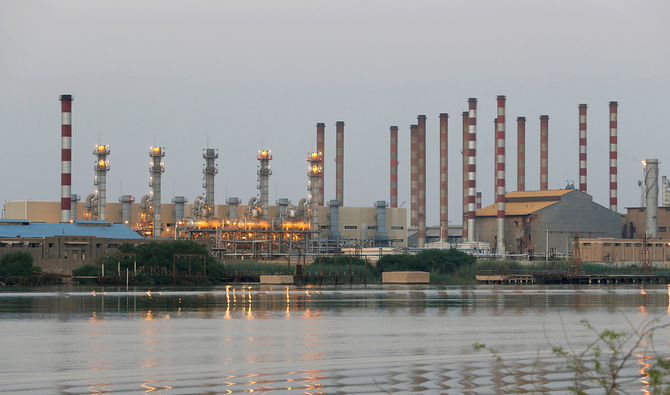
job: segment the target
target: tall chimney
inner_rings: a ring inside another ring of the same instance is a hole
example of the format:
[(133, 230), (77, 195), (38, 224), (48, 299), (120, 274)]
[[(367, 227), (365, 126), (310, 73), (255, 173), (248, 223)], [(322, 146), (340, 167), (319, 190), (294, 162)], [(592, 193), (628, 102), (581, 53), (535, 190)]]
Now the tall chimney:
[(132, 203), (134, 202), (134, 198), (130, 195), (123, 195), (118, 199), (122, 204), (121, 217), (122, 223), (128, 226), (128, 227), (132, 227)]
[(541, 115), (540, 120), (540, 190), (548, 190), (548, 127), (549, 115)]
[(441, 113), (440, 116), (440, 219), (441, 231), (440, 240), (448, 240), (448, 113)]
[(426, 239), (426, 115), (418, 115), (418, 170), (419, 174), (418, 181), (418, 226), (417, 247), (421, 248), (424, 246)]
[(468, 196), (468, 158), (469, 154), (468, 145), (468, 126), (469, 128), (468, 111), (462, 113), (462, 185), (463, 208), (462, 215), (462, 240), (467, 241), (467, 231)]
[[(325, 159), (325, 123), (317, 123), (317, 152), (321, 153), (321, 157)], [(319, 179), (318, 197), (318, 206), (324, 206), (324, 185), (324, 175), (323, 171), (324, 163), (322, 160), (322, 171), (321, 175)]]
[(207, 216), (214, 216), (215, 194), (215, 176), (218, 172), (218, 169), (214, 161), (218, 158), (218, 150), (206, 148), (203, 152), (203, 157), (206, 161), (205, 166), (203, 170), (204, 176), (205, 200), (205, 204), (207, 208), (206, 213)]
[(339, 229), (339, 202), (336, 200), (329, 200), (329, 224), (330, 226), (328, 235), (328, 239), (335, 240), (339, 239), (341, 235)]
[(418, 163), (418, 125), (411, 125), (410, 128), (411, 142), (410, 147), (411, 151), (410, 156), (411, 161), (410, 172), (410, 187), (411, 191), (410, 200), (410, 226), (414, 227), (418, 227), (418, 188), (419, 190), (418, 182), (419, 178)]
[(390, 208), (397, 208), (398, 180), (398, 126), (391, 126), (390, 129)]
[(185, 207), (184, 207), (188, 200), (186, 197), (182, 196), (176, 196), (172, 199), (172, 203), (175, 204), (175, 210), (174, 214), (175, 218), (175, 223), (177, 223), (184, 220)]
[(517, 191), (525, 191), (525, 125), (526, 117), (518, 117), (517, 120)]
[(259, 150), (256, 158), (259, 160), (260, 164), (259, 170), (257, 171), (258, 179), (258, 188), (260, 191), (260, 202), (262, 209), (261, 217), (264, 219), (268, 219), (269, 202), (269, 178), (272, 173), (271, 167), (269, 163), (272, 159), (272, 151), (266, 150)]
[(505, 111), (506, 96), (500, 94), (497, 98), (497, 125), (496, 162), (497, 166), (496, 171), (496, 180), (497, 188), (496, 192), (497, 212), (497, 244), (496, 251), (503, 259), (505, 255), (505, 199), (506, 177), (505, 170), (506, 160)]
[(343, 195), (343, 188), (344, 166), (344, 121), (337, 121), (336, 124), (336, 199), (338, 202), (338, 207), (344, 206)]
[(618, 150), (617, 143), (618, 102), (614, 101), (609, 102), (610, 116), (610, 210), (617, 212), (617, 188), (618, 190), (617, 181), (618, 166), (617, 163), (617, 154)]
[(497, 117), (493, 119), (494, 127), (494, 133), (492, 134), (494, 137), (494, 161), (493, 159), (494, 167), (493, 178), (494, 182), (494, 186), (492, 196), (493, 194), (493, 204), (496, 204), (497, 200), (497, 192), (498, 179), (497, 175), (498, 161), (498, 154), (497, 150), (498, 138), (498, 119)]
[(646, 234), (650, 239), (658, 239), (658, 197), (659, 193), (658, 182), (658, 167), (659, 161), (656, 159), (647, 159), (646, 162), (645, 182), (646, 202), (646, 207), (645, 211), (646, 215)]
[(161, 178), (162, 174), (165, 170), (162, 159), (165, 155), (164, 148), (158, 147), (151, 147), (150, 152), (150, 156), (152, 159), (152, 164), (150, 168), (150, 186), (152, 187), (153, 197), (153, 238), (160, 238), (161, 234)]
[(237, 221), (238, 217), (238, 211), (240, 199), (237, 197), (231, 197), (226, 200), (226, 202), (229, 207), (228, 217), (229, 221), (233, 221), (233, 222)]
[(319, 206), (318, 202), (319, 186), (319, 180), (321, 179), (322, 171), (323, 158), (320, 152), (312, 152), (307, 160), (310, 164), (309, 177), (310, 181), (310, 185), (309, 189), (310, 193), (310, 230), (311, 228), (313, 238), (319, 238), (320, 233), (319, 218)]
[(106, 157), (110, 154), (109, 145), (96, 145), (93, 153), (97, 158), (96, 164), (94, 168), (96, 172), (96, 178), (95, 183), (98, 187), (98, 219), (102, 221), (106, 221), (106, 174), (109, 170), (109, 162)]
[(468, 130), (468, 222), (468, 241), (475, 241), (475, 229), (476, 193), (476, 118), (477, 98), (469, 98)]
[(61, 223), (71, 222), (71, 158), (72, 138), (71, 129), (71, 107), (73, 99), (73, 95), (62, 95), (58, 98), (61, 102), (61, 191)]
[(587, 104), (579, 104), (579, 190), (586, 193), (587, 191), (587, 120)]
[(476, 210), (478, 210), (482, 208), (482, 192), (477, 192), (476, 195)]
[(71, 194), (71, 220), (76, 221), (77, 219), (77, 205), (81, 198), (81, 197), (76, 194)]

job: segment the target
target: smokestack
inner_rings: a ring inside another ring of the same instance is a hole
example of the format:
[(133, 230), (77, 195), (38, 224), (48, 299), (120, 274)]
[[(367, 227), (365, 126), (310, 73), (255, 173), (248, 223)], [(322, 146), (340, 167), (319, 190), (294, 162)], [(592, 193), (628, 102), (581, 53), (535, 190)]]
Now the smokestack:
[(497, 194), (497, 189), (498, 179), (497, 174), (498, 160), (497, 158), (498, 154), (497, 150), (498, 138), (498, 132), (497, 134), (498, 126), (498, 121), (497, 117), (493, 119), (494, 127), (494, 133), (492, 134), (494, 137), (494, 161), (493, 159), (494, 167), (493, 178), (494, 182), (494, 186), (492, 190), (493, 199), (493, 204), (496, 204)]
[(98, 187), (98, 219), (102, 221), (106, 220), (106, 174), (109, 170), (109, 162), (106, 157), (110, 154), (109, 145), (96, 145), (93, 154), (97, 156), (96, 166), (95, 164), (96, 178), (95, 183)]
[(418, 174), (418, 223), (417, 246), (420, 248), (424, 246), (426, 239), (426, 115), (418, 115)]
[(503, 259), (505, 255), (505, 200), (506, 178), (505, 170), (506, 160), (505, 112), (506, 96), (500, 94), (497, 98), (497, 128), (496, 133), (497, 137), (496, 150), (496, 162), (497, 166), (496, 171), (496, 184), (497, 221), (497, 244), (496, 251)]
[(75, 221), (76, 219), (77, 221), (77, 204), (80, 200), (81, 197), (76, 194), (71, 194), (71, 220)]
[(467, 227), (468, 241), (475, 241), (475, 231), (476, 189), (476, 118), (477, 98), (470, 98), (469, 101), (468, 126), (468, 210)]
[(586, 193), (587, 191), (587, 126), (586, 128), (587, 120), (587, 104), (580, 104), (579, 107), (579, 190)]
[(336, 200), (329, 200), (329, 218), (330, 226), (328, 235), (328, 239), (334, 239), (336, 240), (340, 238), (339, 225), (339, 202)]
[(617, 138), (618, 104), (615, 100), (609, 103), (610, 115), (610, 210), (617, 212), (617, 188), (618, 190), (617, 181), (617, 155), (618, 149), (617, 144)]
[(441, 231), (440, 240), (448, 240), (448, 113), (441, 113), (440, 116), (440, 219)]
[(205, 194), (205, 204), (207, 208), (205, 212), (207, 216), (214, 216), (215, 194), (215, 175), (219, 172), (215, 161), (218, 157), (218, 150), (206, 148), (203, 152), (203, 157), (206, 161), (203, 171)]
[(61, 102), (61, 191), (61, 223), (71, 222), (71, 150), (72, 146), (71, 121), (71, 107), (74, 97), (71, 95), (62, 95), (58, 98)]
[[(317, 147), (316, 151), (320, 153), (322, 158), (325, 158), (325, 123), (317, 123)], [(324, 206), (324, 185), (324, 174), (323, 172), (324, 164), (322, 161), (321, 165), (322, 169), (321, 175), (318, 181), (319, 182), (318, 193), (318, 206)]]
[(478, 210), (482, 208), (482, 192), (477, 192), (476, 195), (476, 210)]
[(162, 174), (165, 170), (162, 159), (165, 155), (164, 148), (158, 147), (151, 147), (150, 152), (150, 156), (152, 159), (152, 165), (150, 168), (150, 181), (149, 186), (152, 187), (153, 197), (153, 238), (160, 238), (161, 234), (161, 178)]
[(385, 201), (381, 200), (374, 203), (374, 208), (375, 206), (377, 210), (376, 219), (376, 226), (375, 239), (380, 246), (386, 244), (388, 238), (388, 234), (386, 228), (386, 208), (388, 205)]
[(410, 155), (411, 163), (410, 173), (411, 179), (410, 186), (411, 190), (410, 203), (410, 226), (414, 227), (418, 227), (418, 188), (419, 190), (418, 182), (419, 178), (418, 163), (418, 125), (410, 125), (411, 142), (410, 147), (411, 151)]
[(344, 121), (337, 121), (336, 124), (336, 200), (338, 200), (338, 206), (344, 206), (343, 199), (343, 188), (344, 166)]
[(175, 204), (175, 213), (174, 211), (175, 219), (175, 223), (182, 221), (184, 218), (185, 209), (184, 206), (186, 202), (187, 204), (187, 198), (183, 196), (176, 196), (172, 199), (172, 203)]
[(122, 204), (121, 217), (122, 223), (128, 226), (128, 227), (132, 227), (132, 203), (134, 202), (134, 198), (130, 195), (123, 195), (118, 199)]
[(398, 126), (391, 126), (390, 129), (390, 208), (397, 208), (398, 181), (397, 175), (398, 169)]
[(548, 127), (549, 115), (541, 115), (540, 120), (540, 190), (548, 190)]
[(467, 206), (468, 186), (468, 131), (469, 120), (468, 119), (468, 111), (462, 113), (462, 185), (463, 208), (462, 215), (462, 240), (467, 240), (467, 214), (468, 210)]
[(318, 215), (319, 207), (318, 201), (319, 187), (319, 181), (322, 175), (322, 168), (323, 158), (320, 152), (312, 152), (307, 159), (310, 163), (310, 169), (308, 174), (310, 179), (310, 211), (311, 228), (312, 232), (318, 232), (311, 235), (318, 238), (320, 230), (319, 223), (319, 213)]
[(226, 200), (226, 204), (230, 205), (229, 206), (228, 217), (230, 221), (236, 221), (238, 218), (238, 211), (240, 199), (237, 197), (231, 197)]
[(260, 202), (262, 209), (261, 218), (268, 219), (269, 197), (269, 176), (273, 174), (269, 163), (272, 159), (272, 151), (266, 150), (260, 150), (257, 155), (260, 165), (259, 169), (257, 173), (259, 181), (258, 184), (258, 188), (260, 191)]
[(517, 191), (525, 191), (525, 121), (526, 121), (525, 117), (518, 117), (517, 120)]
[(646, 202), (646, 207), (645, 211), (646, 215), (646, 234), (650, 239), (658, 239), (658, 196), (659, 192), (658, 183), (658, 167), (659, 161), (656, 159), (647, 159), (646, 162), (645, 182)]

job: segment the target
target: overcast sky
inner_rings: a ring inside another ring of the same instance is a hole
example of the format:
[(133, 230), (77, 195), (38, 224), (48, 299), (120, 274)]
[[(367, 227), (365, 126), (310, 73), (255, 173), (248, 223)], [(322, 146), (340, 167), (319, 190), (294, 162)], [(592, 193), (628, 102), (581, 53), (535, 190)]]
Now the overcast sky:
[(389, 125), (399, 126), (399, 202), (409, 206), (409, 128), (421, 113), (427, 115), (427, 225), (439, 224), (439, 113), (449, 113), (449, 219), (455, 224), (461, 223), (461, 115), (470, 97), (478, 98), (477, 183), (485, 205), (493, 203), (493, 123), (497, 95), (507, 95), (507, 190), (516, 190), (516, 117), (527, 117), (527, 190), (539, 189), (539, 116), (549, 114), (549, 189), (565, 188), (567, 179), (578, 185), (578, 104), (588, 103), (588, 191), (597, 203), (609, 208), (608, 176), (609, 158), (608, 102), (619, 101), (619, 210), (640, 204), (641, 159), (659, 158), (661, 175), (670, 174), (668, 120), (670, 105), (670, 1), (539, 1), (535, 0), (339, 1), (21, 1), (3, 0), (0, 5), (0, 200), (60, 200), (60, 94), (74, 94), (72, 113), (73, 149), (72, 192), (85, 196), (94, 191), (94, 144), (110, 144), (107, 201), (116, 201), (121, 194), (148, 195), (149, 147), (155, 144), (166, 148), (162, 201), (169, 202), (174, 195), (185, 195), (190, 201), (202, 193), (203, 148), (219, 149), (216, 204), (224, 204), (226, 197), (235, 196), (245, 201), (257, 195), (257, 149), (273, 149), (270, 200), (287, 197), (295, 204), (307, 194), (307, 153), (315, 149), (316, 123), (326, 123), (325, 199), (335, 199), (335, 121), (345, 121), (345, 166), (344, 203), (348, 206), (371, 206), (375, 200), (389, 200)]

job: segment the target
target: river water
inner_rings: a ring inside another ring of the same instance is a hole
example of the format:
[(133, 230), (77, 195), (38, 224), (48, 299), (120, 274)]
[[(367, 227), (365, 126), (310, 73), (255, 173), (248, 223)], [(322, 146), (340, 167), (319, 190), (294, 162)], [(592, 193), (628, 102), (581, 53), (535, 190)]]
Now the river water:
[[(300, 287), (238, 285), (229, 287), (187, 288), (63, 287), (39, 289), (5, 289), (0, 294), (0, 392), (26, 394), (97, 394), (101, 393), (218, 394), (261, 392), (274, 394), (437, 393), (505, 393), (510, 382), (525, 380), (549, 392), (562, 393), (571, 376), (560, 369), (560, 361), (547, 353), (552, 345), (569, 346), (579, 351), (596, 338), (580, 321), (587, 320), (597, 329), (628, 330), (654, 318), (668, 322), (670, 291), (664, 286), (643, 288), (631, 286), (434, 286)], [(637, 371), (644, 368), (644, 355), (638, 355), (633, 367), (624, 372), (635, 392), (644, 392), (644, 380)], [(490, 351), (474, 351), (475, 342), (494, 348), (505, 361), (507, 369), (495, 363)], [(667, 353), (669, 337), (666, 329), (655, 335), (658, 350)], [(546, 363), (540, 367), (532, 367), (538, 356)]]

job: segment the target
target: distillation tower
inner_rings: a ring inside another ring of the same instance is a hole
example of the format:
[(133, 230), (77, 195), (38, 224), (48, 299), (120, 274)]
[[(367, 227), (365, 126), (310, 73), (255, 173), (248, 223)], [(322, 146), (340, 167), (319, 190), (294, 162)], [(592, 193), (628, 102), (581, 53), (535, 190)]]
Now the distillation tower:
[(319, 223), (319, 189), (320, 181), (323, 169), (323, 156), (322, 152), (312, 152), (307, 159), (310, 164), (310, 168), (308, 174), (309, 178), (310, 218), (310, 228), (313, 233), (312, 234), (314, 238), (318, 238), (320, 230)]
[(102, 221), (106, 221), (106, 174), (109, 170), (109, 162), (106, 157), (110, 154), (109, 145), (96, 145), (93, 154), (97, 156), (96, 164), (94, 167), (96, 174), (94, 183), (97, 187), (97, 194), (98, 219)]
[(164, 148), (158, 147), (151, 147), (149, 156), (153, 159), (150, 165), (150, 180), (149, 185), (152, 189), (153, 215), (153, 227), (152, 236), (158, 239), (161, 235), (161, 178), (162, 174), (165, 170), (163, 161), (162, 160), (165, 155)]
[(269, 199), (269, 178), (272, 173), (271, 167), (269, 163), (272, 159), (272, 151), (264, 150), (259, 150), (257, 157), (260, 163), (260, 166), (258, 172), (258, 185), (257, 187), (260, 191), (261, 219), (268, 219)]

